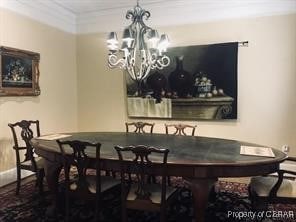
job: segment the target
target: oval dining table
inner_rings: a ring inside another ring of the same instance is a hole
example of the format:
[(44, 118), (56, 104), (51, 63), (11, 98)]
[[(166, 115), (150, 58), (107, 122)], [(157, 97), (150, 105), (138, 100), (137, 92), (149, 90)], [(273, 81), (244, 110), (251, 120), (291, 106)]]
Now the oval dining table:
[[(196, 222), (203, 222), (205, 219), (205, 212), (207, 205), (210, 190), (219, 177), (244, 177), (261, 175), (265, 175), (277, 171), (281, 162), (287, 158), (286, 154), (276, 149), (272, 149), (275, 156), (271, 157), (244, 155), (240, 155), (240, 149), (242, 145), (249, 146), (261, 146), (261, 145), (226, 139), (196, 136), (184, 136), (160, 134), (142, 134), (119, 132), (79, 132), (77, 133), (67, 133), (69, 136), (60, 140), (80, 140), (101, 143), (101, 168), (105, 170), (119, 171), (120, 169), (117, 153), (114, 148), (115, 145), (125, 146), (132, 145), (145, 145), (169, 149), (167, 172), (169, 176), (179, 176), (183, 178), (189, 186), (192, 192), (194, 214)], [(44, 158), (45, 162), (45, 174), (49, 188), (53, 195), (53, 208), (56, 209), (58, 202), (58, 180), (60, 172), (62, 168), (62, 157), (56, 140), (48, 140), (40, 138), (33, 138), (32, 144), (35, 148), (35, 152)], [(95, 152), (89, 149), (88, 154), (95, 161)]]

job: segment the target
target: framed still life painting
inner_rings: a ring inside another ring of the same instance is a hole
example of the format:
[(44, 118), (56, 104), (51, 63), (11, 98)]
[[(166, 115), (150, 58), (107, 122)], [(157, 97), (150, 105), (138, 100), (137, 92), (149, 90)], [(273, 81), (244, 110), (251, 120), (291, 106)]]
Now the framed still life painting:
[(129, 117), (142, 118), (182, 119), (193, 120), (214, 120), (237, 119), (237, 62), (238, 42), (231, 42), (229, 43), (224, 43), (205, 45), (199, 45), (176, 47), (169, 48), (166, 54), (170, 59), (170, 65), (162, 70), (152, 70), (148, 77), (143, 81), (138, 84), (127, 75), (126, 79), (127, 89), (127, 109)]
[(39, 78), (40, 73), (39, 68), (40, 55), (39, 53), (2, 46), (0, 49), (0, 96), (36, 96), (40, 95)]

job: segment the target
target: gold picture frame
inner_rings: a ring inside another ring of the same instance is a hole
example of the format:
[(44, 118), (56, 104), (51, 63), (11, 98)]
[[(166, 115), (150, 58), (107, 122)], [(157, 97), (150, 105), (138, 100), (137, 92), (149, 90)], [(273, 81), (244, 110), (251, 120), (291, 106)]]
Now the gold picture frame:
[(0, 96), (36, 96), (40, 95), (39, 78), (40, 74), (39, 69), (40, 54), (39, 53), (2, 46), (0, 48)]

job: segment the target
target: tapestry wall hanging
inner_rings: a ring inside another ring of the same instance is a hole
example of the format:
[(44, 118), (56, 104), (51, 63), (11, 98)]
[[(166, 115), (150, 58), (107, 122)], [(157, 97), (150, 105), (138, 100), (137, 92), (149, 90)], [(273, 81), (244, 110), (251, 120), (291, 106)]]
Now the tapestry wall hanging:
[(170, 119), (207, 120), (237, 119), (237, 62), (238, 42), (232, 43), (225, 43), (206, 45), (202, 45), (178, 47), (169, 48), (167, 53), (171, 61), (170, 65), (162, 70), (153, 71), (144, 81), (138, 83), (134, 81), (126, 74), (127, 94), (127, 109), (129, 117), (161, 118)]
[(40, 95), (39, 78), (39, 68), (40, 54), (38, 53), (7, 47), (2, 46), (0, 49), (0, 96), (36, 96)]

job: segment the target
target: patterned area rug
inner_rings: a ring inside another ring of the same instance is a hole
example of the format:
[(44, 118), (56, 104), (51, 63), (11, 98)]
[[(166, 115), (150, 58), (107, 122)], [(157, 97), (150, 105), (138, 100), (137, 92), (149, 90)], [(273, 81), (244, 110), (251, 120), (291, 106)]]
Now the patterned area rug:
[[(13, 222), (20, 221), (25, 222), (32, 221), (36, 222), (57, 221), (63, 221), (63, 215), (59, 215), (56, 219), (46, 217), (45, 213), (47, 208), (51, 202), (48, 189), (45, 191), (43, 196), (38, 195), (38, 190), (35, 186), (35, 181), (30, 181), (22, 185), (19, 197), (15, 195), (15, 185), (12, 185), (7, 188), (0, 190), (0, 222)], [(256, 220), (245, 213), (252, 212), (251, 205), (248, 198), (247, 185), (240, 183), (219, 181), (215, 186), (215, 192), (211, 193), (206, 215), (206, 222), (235, 222), (240, 221), (247, 222)], [(184, 187), (180, 191), (178, 198), (170, 207), (167, 213), (168, 217), (167, 221), (171, 222), (175, 221), (190, 222), (194, 221), (193, 217), (192, 200), (191, 191)], [(104, 197), (101, 217), (101, 221), (106, 222), (120, 222), (120, 190)], [(71, 217), (70, 221), (94, 221), (93, 216), (93, 205), (80, 202), (76, 202), (71, 205)], [(155, 213), (149, 213), (137, 211), (128, 211), (129, 222), (150, 222), (159, 221), (159, 214)], [(296, 205), (277, 205), (275, 206), (270, 206), (270, 211), (293, 211), (296, 218)], [(269, 217), (259, 221), (269, 222), (274, 221), (278, 222), (283, 221), (296, 221), (296, 219), (290, 220), (281, 220), (281, 218), (272, 219)]]

